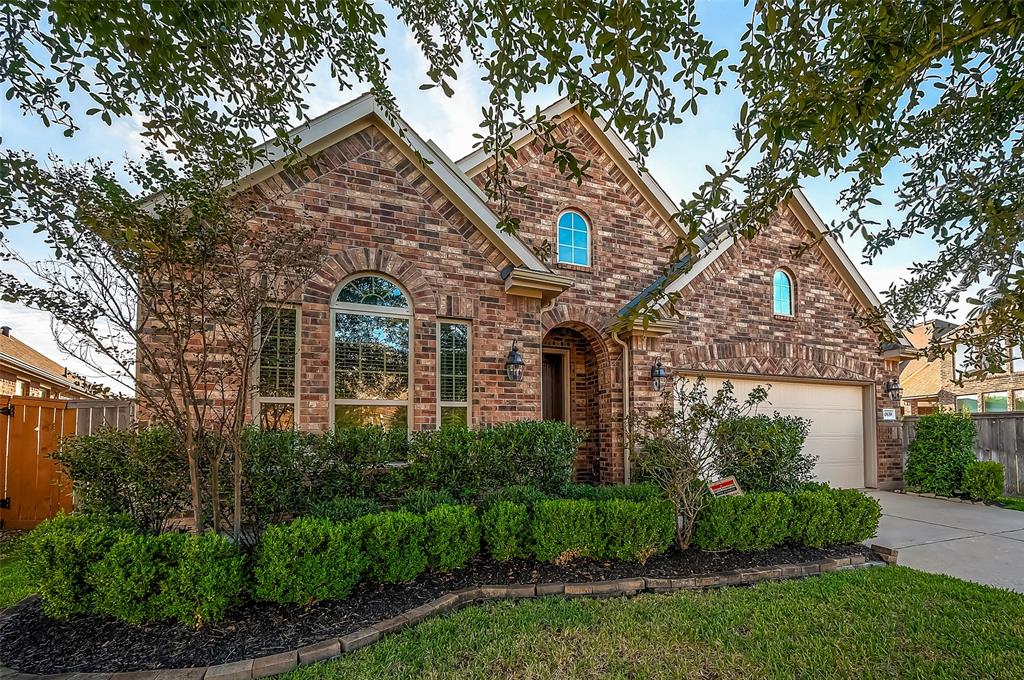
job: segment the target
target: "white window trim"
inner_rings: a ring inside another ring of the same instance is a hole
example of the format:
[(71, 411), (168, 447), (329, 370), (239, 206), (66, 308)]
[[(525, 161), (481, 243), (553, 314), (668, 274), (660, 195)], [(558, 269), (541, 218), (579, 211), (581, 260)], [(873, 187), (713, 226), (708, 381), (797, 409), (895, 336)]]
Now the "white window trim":
[[(593, 249), (593, 226), (591, 222), (583, 211), (572, 208), (567, 208), (559, 213), (555, 222), (555, 262), (559, 264), (577, 267), (589, 268), (592, 266), (594, 258)], [(565, 262), (560, 259), (559, 248), (560, 243), (559, 238), (560, 229), (559, 225), (562, 217), (570, 213), (576, 214), (582, 219), (587, 228), (587, 265), (582, 265), (572, 262)]]
[[(257, 346), (256, 365), (253, 375), (253, 388), (255, 394), (253, 412), (253, 420), (257, 426), (261, 426), (261, 404), (293, 404), (293, 426), (298, 429), (300, 421), (299, 408), (301, 385), (301, 349), (302, 327), (302, 310), (300, 305), (290, 304), (283, 304), (277, 307), (278, 311), (293, 310), (296, 316), (295, 333), (295, 370), (294, 393), (292, 397), (268, 396), (263, 396), (259, 394), (260, 376), (260, 348)], [(260, 334), (258, 338), (262, 338), (262, 315), (261, 317)], [(275, 305), (266, 305), (267, 308)]]
[[(792, 272), (782, 267), (776, 267), (772, 273), (772, 282), (771, 286), (772, 290), (771, 302), (772, 314), (774, 316), (788, 318), (794, 318), (796, 314), (795, 276)], [(775, 276), (780, 273), (786, 277), (788, 284), (789, 313), (780, 312), (776, 310), (776, 302), (775, 297), (776, 289)]]
[[(437, 427), (440, 428), (442, 423), (441, 412), (443, 407), (466, 407), (466, 426), (472, 428), (473, 423), (472, 419), (473, 413), (472, 403), (473, 399), (473, 327), (472, 322), (464, 319), (438, 318), (436, 325), (437, 351), (436, 355), (437, 361), (436, 401), (437, 407), (436, 415), (437, 419)], [(467, 401), (442, 401), (441, 396), (441, 324), (455, 324), (467, 326)]]
[[(332, 293), (328, 323), (329, 357), (328, 384), (329, 426), (332, 431), (335, 427), (335, 411), (337, 405), (364, 406), (407, 406), (407, 431), (411, 434), (413, 422), (414, 369), (413, 338), (415, 334), (415, 323), (414, 302), (407, 289), (393, 277), (378, 271), (364, 271), (349, 276), (342, 280)], [(339, 313), (379, 316), (408, 319), (408, 398), (404, 400), (380, 399), (344, 399), (335, 397), (335, 340), (336, 318)], [(354, 280), (365, 277), (377, 277), (388, 281), (397, 286), (404, 296), (409, 306), (405, 308), (390, 307), (337, 302), (338, 294), (346, 285)]]

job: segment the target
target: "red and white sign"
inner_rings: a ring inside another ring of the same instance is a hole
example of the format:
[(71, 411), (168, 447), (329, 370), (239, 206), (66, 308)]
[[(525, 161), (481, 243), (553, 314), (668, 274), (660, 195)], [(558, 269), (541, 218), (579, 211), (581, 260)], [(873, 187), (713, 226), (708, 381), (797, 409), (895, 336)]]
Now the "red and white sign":
[(731, 496), (744, 495), (734, 475), (725, 478), (708, 483), (708, 487), (714, 497), (726, 496)]

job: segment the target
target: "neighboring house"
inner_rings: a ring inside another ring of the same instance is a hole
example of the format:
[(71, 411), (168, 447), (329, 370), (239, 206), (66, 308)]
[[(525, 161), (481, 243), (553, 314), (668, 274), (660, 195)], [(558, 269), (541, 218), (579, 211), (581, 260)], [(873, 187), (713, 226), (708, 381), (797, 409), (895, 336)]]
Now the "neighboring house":
[(80, 398), (91, 398), (91, 393), (84, 387), (80, 385), (75, 375), (59, 364), (11, 335), (11, 328), (3, 325), (0, 329), (0, 396), (18, 396), (65, 399)]
[[(589, 432), (575, 465), (578, 479), (619, 483), (630, 475), (623, 416), (635, 409), (651, 409), (667, 394), (671, 379), (657, 392), (651, 373), (659, 361), (670, 375), (731, 378), (743, 396), (754, 384), (772, 383), (770, 409), (803, 415), (814, 421), (806, 448), (820, 457), (817, 476), (843, 486), (895, 486), (902, 479), (899, 424), (883, 420), (885, 381), (896, 374), (901, 348), (881, 353), (876, 336), (853, 318), (879, 302), (837, 242), (826, 236), (800, 258), (793, 248), (822, 234), (823, 223), (800, 191), (782, 205), (763, 235), (751, 242), (709, 244), (693, 269), (675, 268), (664, 285), (677, 299), (683, 318), (613, 331), (623, 314), (660, 304), (651, 288), (666, 271), (670, 250), (683, 231), (672, 218), (676, 206), (654, 179), (635, 165), (624, 142), (608, 127), (563, 99), (545, 110), (589, 170), (581, 185), (563, 178), (539, 141), (523, 130), (512, 141), (511, 180), (528, 188), (509, 200), (522, 225), (515, 237), (497, 230), (498, 218), (481, 189), (492, 161), (479, 150), (456, 163), (402, 122), (388, 123), (370, 96), (363, 96), (318, 118), (298, 130), (310, 163), (284, 172), (276, 165), (257, 168), (244, 184), (264, 197), (286, 196), (274, 204), (274, 218), (308, 209), (319, 214), (330, 245), (328, 262), (273, 323), (262, 359), (261, 393), (254, 406), (262, 420), (316, 431), (352, 421), (390, 423), (420, 429), (454, 421), (476, 426), (518, 419), (559, 418)], [(521, 379), (505, 366), (514, 347), (523, 359)]]
[(923, 415), (942, 410), (967, 410), (971, 412), (993, 412), (1024, 411), (1024, 359), (1020, 345), (1006, 349), (1004, 372), (989, 375), (979, 379), (963, 375), (966, 352), (955, 345), (955, 331), (960, 327), (953, 323), (937, 320), (920, 324), (907, 332), (907, 337), (916, 350), (925, 348), (934, 338), (951, 350), (938, 359), (916, 358), (905, 362), (901, 367), (900, 383), (903, 388), (902, 402), (905, 415)]

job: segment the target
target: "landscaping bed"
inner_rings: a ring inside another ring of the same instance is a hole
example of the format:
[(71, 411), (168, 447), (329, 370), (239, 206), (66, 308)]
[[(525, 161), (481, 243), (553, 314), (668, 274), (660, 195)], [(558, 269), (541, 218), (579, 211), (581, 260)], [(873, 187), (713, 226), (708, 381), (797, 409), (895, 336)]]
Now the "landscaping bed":
[(639, 576), (654, 578), (689, 577), (740, 569), (806, 562), (864, 554), (869, 560), (878, 558), (861, 544), (817, 548), (787, 545), (751, 552), (726, 551), (672, 550), (652, 557), (645, 563), (580, 559), (563, 566), (529, 560), (494, 561), (481, 555), (473, 558), (466, 567), (446, 573), (429, 571), (407, 584), (359, 583), (346, 599), (316, 603), (310, 606), (286, 605), (250, 601), (230, 609), (224, 619), (195, 630), (171, 622), (137, 625), (94, 615), (75, 615), (65, 620), (55, 620), (44, 615), (35, 597), (11, 609), (0, 626), (0, 663), (25, 672), (44, 673), (79, 671), (111, 672), (204, 666), (273, 654), (349, 633), (417, 607), (448, 592), (479, 585), (525, 583), (592, 582)]

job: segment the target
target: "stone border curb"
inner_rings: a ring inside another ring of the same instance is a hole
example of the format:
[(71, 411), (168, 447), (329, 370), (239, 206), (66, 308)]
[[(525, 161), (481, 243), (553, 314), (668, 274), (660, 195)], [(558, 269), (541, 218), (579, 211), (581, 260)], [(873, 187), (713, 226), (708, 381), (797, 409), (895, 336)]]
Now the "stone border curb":
[(901, 489), (895, 489), (890, 492), (903, 495), (934, 499), (944, 501), (964, 504), (981, 505), (986, 505), (985, 501), (974, 501), (965, 498), (949, 497), (926, 492), (914, 492)]
[(679, 578), (636, 577), (581, 583), (562, 583), (487, 585), (450, 592), (422, 605), (391, 618), (360, 629), (339, 638), (333, 638), (292, 650), (267, 656), (205, 667), (129, 672), (74, 672), (42, 675), (25, 673), (0, 665), (0, 680), (142, 680), (255, 680), (287, 672), (296, 668), (337, 657), (377, 642), (381, 638), (432, 617), (477, 602), (502, 599), (521, 599), (550, 596), (606, 598), (633, 596), (643, 592), (662, 593), (796, 579), (833, 571), (895, 564), (897, 551), (880, 545), (872, 545), (870, 549), (882, 556), (883, 562), (869, 561), (864, 554), (809, 562), (726, 571), (710, 575)]

